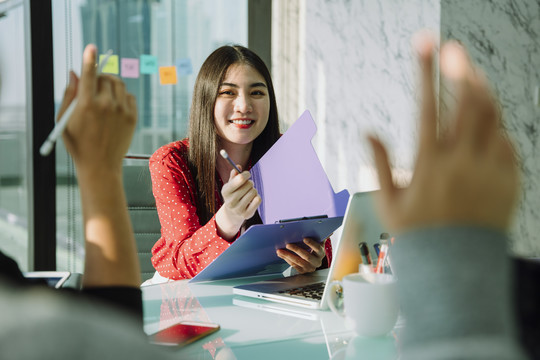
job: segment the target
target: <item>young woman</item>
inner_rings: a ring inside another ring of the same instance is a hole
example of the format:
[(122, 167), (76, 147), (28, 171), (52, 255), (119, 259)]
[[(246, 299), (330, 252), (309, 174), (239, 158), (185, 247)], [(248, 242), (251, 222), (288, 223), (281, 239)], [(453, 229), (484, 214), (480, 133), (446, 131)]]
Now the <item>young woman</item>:
[[(152, 262), (160, 276), (171, 279), (192, 278), (216, 258), (248, 227), (260, 221), (257, 210), (261, 200), (250, 178), (249, 170), (279, 138), (280, 134), (275, 96), (270, 74), (264, 62), (253, 52), (243, 46), (223, 46), (214, 51), (203, 64), (196, 80), (191, 108), (188, 138), (163, 146), (154, 153), (150, 160), (150, 169), (154, 195), (162, 228), (161, 236), (152, 249)], [(277, 250), (277, 255), (286, 261), (300, 273), (310, 272), (320, 267), (327, 256), (329, 261), (331, 254), (330, 241), (324, 247), (307, 237), (303, 242), (309, 246), (309, 251), (291, 244), (285, 249)], [(219, 153), (221, 149), (225, 150), (242, 172), (238, 173)]]

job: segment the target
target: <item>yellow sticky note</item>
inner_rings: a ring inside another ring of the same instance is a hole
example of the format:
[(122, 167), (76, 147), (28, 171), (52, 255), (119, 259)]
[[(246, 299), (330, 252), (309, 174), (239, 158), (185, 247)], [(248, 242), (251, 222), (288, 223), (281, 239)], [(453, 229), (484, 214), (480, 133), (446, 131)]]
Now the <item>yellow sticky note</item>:
[[(117, 74), (115, 75), (119, 74), (119, 59), (118, 55), (111, 55), (108, 60), (107, 63), (104, 64), (102, 68), (102, 73)], [(100, 55), (99, 58), (99, 62), (101, 65), (101, 62), (106, 55)]]
[(159, 67), (160, 84), (162, 85), (169, 84), (177, 84), (177, 75), (176, 66), (166, 66), (162, 67)]

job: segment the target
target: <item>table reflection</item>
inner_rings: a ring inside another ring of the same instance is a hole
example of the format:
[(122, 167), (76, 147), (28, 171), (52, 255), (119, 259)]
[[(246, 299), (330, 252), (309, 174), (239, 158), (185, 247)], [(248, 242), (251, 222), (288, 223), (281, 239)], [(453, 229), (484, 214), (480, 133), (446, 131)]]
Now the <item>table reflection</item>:
[[(148, 335), (178, 323), (185, 321), (191, 321), (205, 323), (211, 323), (212, 321), (203, 307), (188, 285), (188, 281), (175, 281), (146, 287), (143, 292), (144, 308), (144, 330)], [(191, 349), (195, 347), (199, 348), (199, 355), (201, 359), (221, 359), (225, 360), (236, 359), (231, 349), (228, 348), (218, 331), (217, 335), (206, 338), (187, 346)], [(200, 353), (200, 348), (204, 349), (203, 354)]]

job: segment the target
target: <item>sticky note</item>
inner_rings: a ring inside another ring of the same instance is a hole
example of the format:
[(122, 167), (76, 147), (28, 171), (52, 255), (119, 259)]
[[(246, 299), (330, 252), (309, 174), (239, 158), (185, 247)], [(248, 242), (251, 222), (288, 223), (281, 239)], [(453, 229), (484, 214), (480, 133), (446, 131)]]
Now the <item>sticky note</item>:
[(169, 84), (176, 84), (177, 82), (177, 74), (176, 67), (174, 66), (166, 66), (162, 67), (159, 67), (160, 84), (162, 85)]
[(122, 58), (121, 61), (121, 76), (125, 78), (138, 78), (139, 76), (139, 59), (135, 58)]
[[(103, 65), (102, 69), (102, 73), (117, 74), (119, 73), (119, 60), (118, 55), (111, 55), (105, 64)], [(101, 62), (106, 55), (100, 55), (99, 58), (99, 62), (101, 65)]]
[(193, 72), (191, 60), (190, 58), (180, 58), (182, 59), (177, 59), (176, 64), (176, 65), (178, 69), (178, 74), (182, 76), (186, 76), (192, 74)]
[(157, 57), (152, 55), (146, 55), (144, 54), (140, 56), (140, 73), (143, 74), (154, 74), (158, 72)]

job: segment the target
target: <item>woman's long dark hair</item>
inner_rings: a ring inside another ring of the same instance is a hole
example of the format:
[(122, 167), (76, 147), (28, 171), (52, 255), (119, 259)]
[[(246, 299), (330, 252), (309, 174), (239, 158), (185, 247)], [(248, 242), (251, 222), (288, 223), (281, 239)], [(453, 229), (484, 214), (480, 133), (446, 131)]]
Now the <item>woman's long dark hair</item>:
[(270, 102), (269, 118), (266, 127), (254, 141), (251, 153), (251, 160), (254, 165), (278, 139), (280, 134), (276, 99), (270, 73), (261, 58), (250, 49), (235, 44), (234, 46), (223, 46), (215, 50), (205, 61), (200, 70), (195, 83), (192, 101), (188, 134), (189, 142), (189, 162), (191, 170), (195, 177), (198, 192), (197, 201), (197, 211), (200, 223), (204, 224), (212, 218), (216, 211), (215, 195), (216, 187), (216, 162), (219, 146), (219, 138), (216, 131), (214, 116), (214, 108), (220, 85), (223, 81), (229, 67), (234, 64), (250, 65), (261, 74), (267, 84)]

